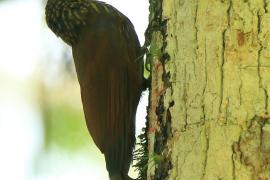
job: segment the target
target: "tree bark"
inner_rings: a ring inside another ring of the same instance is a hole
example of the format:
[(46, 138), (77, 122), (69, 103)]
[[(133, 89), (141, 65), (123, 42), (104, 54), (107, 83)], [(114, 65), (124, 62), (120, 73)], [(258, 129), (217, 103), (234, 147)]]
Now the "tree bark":
[(151, 84), (149, 108), (148, 146), (149, 154), (147, 179), (192, 180), (202, 179), (211, 180), (217, 179), (236, 180), (270, 179), (270, 97), (270, 0), (172, 0), (168, 1), (156, 0), (150, 0), (150, 22), (149, 39), (151, 39), (150, 51), (151, 67)]

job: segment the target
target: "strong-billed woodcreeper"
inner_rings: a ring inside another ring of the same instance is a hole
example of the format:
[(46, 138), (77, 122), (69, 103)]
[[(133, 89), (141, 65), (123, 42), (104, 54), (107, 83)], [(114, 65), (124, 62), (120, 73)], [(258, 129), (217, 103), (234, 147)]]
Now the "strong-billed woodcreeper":
[(136, 33), (132, 24), (129, 19), (115, 8), (103, 2), (88, 0), (48, 0), (46, 7), (46, 21), (51, 30), (65, 42), (71, 46), (79, 83), (80, 84), (82, 101), (87, 127), (95, 143), (100, 150), (105, 155), (106, 167), (109, 173), (110, 179), (121, 180), (126, 180), (131, 178), (127, 176), (132, 158), (132, 153), (135, 141), (135, 116), (137, 107), (143, 88), (144, 81), (143, 74), (143, 61), (139, 60), (141, 49)]

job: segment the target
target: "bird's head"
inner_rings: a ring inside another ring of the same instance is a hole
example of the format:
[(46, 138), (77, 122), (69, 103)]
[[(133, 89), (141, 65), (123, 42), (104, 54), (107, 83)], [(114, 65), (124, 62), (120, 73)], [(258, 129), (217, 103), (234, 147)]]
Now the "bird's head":
[(47, 24), (51, 30), (65, 42), (70, 45), (72, 45), (76, 43), (82, 26), (86, 24), (86, 20), (88, 12), (89, 2), (90, 1), (80, 0), (48, 0), (46, 6), (45, 10), (46, 20)]

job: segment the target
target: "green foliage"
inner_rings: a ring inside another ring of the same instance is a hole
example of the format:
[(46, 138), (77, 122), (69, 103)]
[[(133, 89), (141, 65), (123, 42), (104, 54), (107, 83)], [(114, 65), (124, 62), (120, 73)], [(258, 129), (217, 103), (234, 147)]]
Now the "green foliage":
[(46, 135), (46, 145), (49, 146), (55, 144), (60, 147), (65, 149), (72, 150), (80, 149), (89, 143), (90, 137), (88, 132), (84, 121), (83, 112), (73, 107), (69, 104), (63, 103), (56, 103), (49, 106), (47, 113), (47, 118), (45, 119), (46, 129), (45, 131)]
[(138, 180), (143, 180), (147, 178), (148, 159), (148, 146), (147, 131), (147, 127), (142, 129), (142, 135), (141, 133), (138, 137), (138, 140), (137, 145), (140, 147), (134, 152), (133, 156), (133, 160), (137, 161), (135, 165), (134, 166), (139, 173)]

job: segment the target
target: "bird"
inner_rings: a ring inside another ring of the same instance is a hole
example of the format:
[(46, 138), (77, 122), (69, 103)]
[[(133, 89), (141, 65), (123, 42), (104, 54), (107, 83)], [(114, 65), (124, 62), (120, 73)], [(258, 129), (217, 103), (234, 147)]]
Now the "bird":
[(80, 88), (82, 105), (88, 130), (95, 144), (104, 155), (107, 169), (110, 180), (130, 180), (128, 173), (132, 159), (132, 155), (136, 140), (135, 135), (135, 119), (137, 107), (143, 90), (145, 89), (143, 72), (144, 68), (141, 52), (141, 47), (136, 32), (132, 23), (127, 17), (114, 7), (104, 2), (91, 0), (48, 0), (45, 9), (45, 16), (48, 27), (67, 44), (71, 46), (76, 71)]

